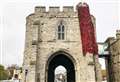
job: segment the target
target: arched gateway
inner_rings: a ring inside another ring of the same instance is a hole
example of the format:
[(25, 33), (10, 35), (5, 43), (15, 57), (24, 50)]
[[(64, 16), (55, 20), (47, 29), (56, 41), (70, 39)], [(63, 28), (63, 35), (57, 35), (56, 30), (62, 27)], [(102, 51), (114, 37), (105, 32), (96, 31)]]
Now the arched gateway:
[[(64, 67), (65, 68), (67, 73), (65, 78), (68, 79), (64, 81), (71, 82), (96, 82), (96, 62), (92, 53), (92, 52), (96, 52), (93, 50), (96, 49), (96, 45), (94, 43), (94, 47), (92, 46), (95, 41), (93, 36), (94, 32), (94, 29), (93, 24), (95, 27), (95, 18), (89, 14), (89, 8), (87, 4), (79, 4), (79, 11), (75, 12), (73, 7), (71, 6), (67, 6), (63, 7), (63, 11), (61, 13), (59, 7), (49, 7), (49, 11), (46, 12), (46, 8), (42, 6), (38, 7), (40, 6), (35, 7), (35, 12), (27, 17), (26, 20), (26, 30), (25, 51), (24, 55), (23, 72), (23, 82), (54, 82), (55, 77), (54, 72), (56, 67), (60, 65)], [(91, 41), (94, 40), (94, 42)]]
[(47, 72), (46, 70), (47, 74), (47, 79), (46, 77), (47, 81), (48, 82), (54, 82), (55, 77), (54, 72), (55, 72), (55, 68), (61, 65), (65, 67), (67, 71), (66, 78), (67, 76), (67, 82), (75, 82), (75, 71), (74, 62), (75, 62), (73, 58), (71, 57), (70, 56), (68, 53), (61, 51), (54, 53), (48, 60), (46, 67), (47, 67)]

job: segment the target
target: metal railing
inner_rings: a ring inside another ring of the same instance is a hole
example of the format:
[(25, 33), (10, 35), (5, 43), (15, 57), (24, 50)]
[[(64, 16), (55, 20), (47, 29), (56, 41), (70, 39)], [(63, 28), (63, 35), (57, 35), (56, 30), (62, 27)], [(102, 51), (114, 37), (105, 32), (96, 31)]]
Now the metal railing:
[(21, 82), (23, 81), (17, 80), (0, 80), (0, 82)]

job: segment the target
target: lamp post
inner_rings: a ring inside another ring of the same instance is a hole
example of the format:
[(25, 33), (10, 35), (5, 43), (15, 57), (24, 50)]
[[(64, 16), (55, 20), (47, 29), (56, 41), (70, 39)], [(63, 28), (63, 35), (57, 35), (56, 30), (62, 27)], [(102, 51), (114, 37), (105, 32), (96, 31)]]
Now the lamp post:
[(26, 78), (28, 73), (28, 71), (29, 70), (25, 69), (25, 81), (23, 82), (26, 82)]

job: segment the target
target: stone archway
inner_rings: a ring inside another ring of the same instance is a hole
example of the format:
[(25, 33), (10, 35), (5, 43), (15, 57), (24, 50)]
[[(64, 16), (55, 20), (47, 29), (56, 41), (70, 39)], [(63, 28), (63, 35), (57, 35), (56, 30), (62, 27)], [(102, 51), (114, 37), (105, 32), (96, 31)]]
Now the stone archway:
[(67, 72), (67, 82), (75, 82), (75, 68), (73, 60), (66, 55), (66, 53), (62, 52), (58, 52), (54, 54), (53, 53), (52, 58), (51, 56), (48, 60), (47, 68), (48, 67), (47, 71), (46, 75), (47, 73), (47, 79), (46, 77), (47, 81), (48, 82), (54, 82), (54, 77), (55, 79), (54, 72), (56, 67), (60, 65), (64, 66), (66, 68)]

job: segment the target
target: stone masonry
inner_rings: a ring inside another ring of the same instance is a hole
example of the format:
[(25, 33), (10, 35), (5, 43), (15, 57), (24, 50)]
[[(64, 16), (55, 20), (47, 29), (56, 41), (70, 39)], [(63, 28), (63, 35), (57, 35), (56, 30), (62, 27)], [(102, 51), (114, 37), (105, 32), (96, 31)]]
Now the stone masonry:
[(108, 42), (108, 50), (110, 54), (109, 58), (107, 64), (108, 62), (107, 66), (108, 70), (107, 69), (108, 73), (108, 82), (120, 82), (120, 30), (117, 30), (116, 33), (116, 38), (112, 37), (109, 37), (106, 41), (107, 44)]
[[(95, 63), (94, 59), (93, 54), (87, 53), (86, 56), (83, 55), (82, 48), (79, 23), (77, 10), (76, 13), (71, 6), (67, 6), (63, 7), (63, 11), (61, 12), (60, 13), (59, 7), (49, 7), (49, 12), (48, 10), (47, 12), (45, 7), (44, 7), (39, 6), (35, 7), (35, 12), (26, 17), (26, 31), (25, 50), (24, 54), (23, 73), (23, 82), (47, 82), (47, 64), (49, 57), (50, 57), (55, 53), (59, 51), (63, 51), (69, 53), (68, 57), (72, 60), (74, 60), (73, 64), (75, 65), (75, 82), (96, 82)], [(63, 40), (58, 40), (57, 37), (57, 28), (61, 21), (62, 21), (64, 26), (65, 26), (65, 39)], [(95, 26), (95, 19), (91, 15), (94, 24)], [(28, 71), (25, 77), (25, 70), (29, 70)]]

